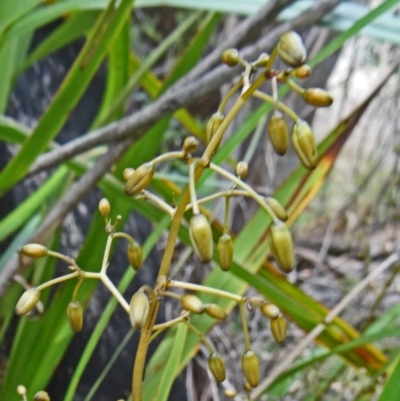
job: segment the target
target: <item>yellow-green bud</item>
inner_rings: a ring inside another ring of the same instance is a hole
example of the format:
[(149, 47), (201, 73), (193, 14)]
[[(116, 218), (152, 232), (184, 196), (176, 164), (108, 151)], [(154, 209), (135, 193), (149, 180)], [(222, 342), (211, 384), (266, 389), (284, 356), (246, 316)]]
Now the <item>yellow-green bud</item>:
[(83, 322), (83, 310), (81, 304), (77, 301), (71, 301), (68, 306), (67, 309), (67, 314), (69, 323), (71, 327), (74, 332), (79, 332), (82, 330)]
[(292, 271), (295, 265), (295, 257), (293, 247), (293, 243), (291, 233), (283, 221), (277, 220), (271, 224), (268, 238), (270, 247), (273, 255), (280, 269), (286, 273), (288, 273)]
[(47, 256), (48, 252), (47, 248), (40, 244), (32, 243), (30, 244), (25, 245), (21, 248), (20, 252), (26, 256), (33, 258), (39, 258)]
[(327, 107), (331, 105), (333, 101), (333, 99), (331, 95), (326, 91), (322, 89), (318, 88), (309, 88), (311, 89), (306, 89), (303, 94), (303, 99), (308, 103), (316, 107)]
[(218, 257), (220, 265), (222, 269), (222, 270), (227, 271), (230, 269), (232, 263), (234, 250), (233, 241), (230, 235), (231, 234), (225, 233), (220, 237), (217, 245)]
[(311, 66), (305, 64), (293, 70), (293, 76), (302, 79), (308, 78), (311, 74), (312, 70)]
[(271, 331), (276, 342), (281, 343), (282, 343), (286, 340), (287, 330), (287, 325), (286, 320), (282, 314), (281, 314), (276, 318), (271, 320)]
[(305, 63), (306, 57), (306, 50), (302, 41), (300, 35), (293, 31), (290, 31), (283, 34), (280, 39), (277, 46), (278, 48), (278, 53), (282, 60), (288, 64), (296, 67), (301, 65)]
[(33, 400), (36, 401), (50, 401), (50, 399), (49, 395), (46, 391), (40, 390), (42, 391), (37, 392), (34, 397)]
[(134, 294), (131, 299), (130, 305), (129, 316), (132, 327), (138, 330), (142, 329), (146, 322), (149, 314), (149, 300), (147, 295), (142, 291), (140, 290)]
[(134, 243), (129, 243), (127, 249), (127, 253), (130, 264), (134, 270), (138, 270), (142, 267), (143, 261), (143, 255), (141, 246), (136, 242), (132, 242)]
[(268, 205), (279, 219), (283, 221), (286, 221), (288, 218), (287, 212), (286, 211), (282, 205), (274, 198), (270, 197), (268, 197), (264, 199)]
[(227, 316), (227, 314), (224, 309), (219, 306), (219, 305), (212, 303), (208, 304), (205, 304), (205, 312), (210, 316), (218, 320), (224, 320)]
[(201, 300), (196, 296), (192, 294), (187, 294), (181, 297), (181, 301), (182, 307), (186, 310), (196, 314), (201, 314), (205, 311), (205, 306)]
[(135, 170), (132, 168), (125, 168), (123, 171), (123, 177), (124, 181), (129, 181), (127, 180), (131, 177)]
[(262, 304), (261, 310), (262, 314), (267, 317), (271, 319), (275, 319), (279, 317), (280, 313), (280, 312), (279, 308), (275, 305), (271, 303), (267, 303), (263, 305)]
[(301, 119), (299, 119), (294, 125), (292, 131), (292, 140), (293, 146), (300, 160), (305, 167), (309, 169), (315, 169), (317, 162), (317, 151), (313, 134), (311, 128), (307, 122)]
[(100, 214), (104, 217), (106, 217), (109, 215), (110, 211), (110, 205), (109, 201), (105, 198), (102, 198), (99, 203), (99, 210)]
[(245, 178), (247, 176), (248, 170), (248, 163), (244, 161), (240, 161), (236, 166), (235, 171), (236, 175), (241, 178)]
[(254, 64), (257, 66), (264, 67), (266, 67), (270, 59), (270, 55), (266, 53), (261, 53), (258, 58)]
[(236, 391), (232, 389), (225, 389), (224, 392), (225, 396), (229, 398), (233, 398), (237, 396), (237, 391)]
[(148, 186), (154, 174), (155, 170), (154, 164), (151, 162), (147, 162), (138, 167), (129, 178), (125, 186), (125, 193), (130, 196), (135, 195), (139, 193)]
[(286, 153), (289, 146), (289, 138), (288, 127), (284, 117), (282, 113), (278, 110), (273, 113), (270, 119), (268, 125), (268, 131), (270, 139), (274, 149), (279, 155), (283, 155)]
[(31, 311), (36, 305), (40, 298), (41, 294), (39, 290), (35, 287), (33, 287), (23, 293), (20, 298), (15, 308), (15, 313), (20, 316), (24, 315)]
[[(225, 117), (224, 116), (221, 112), (215, 112), (210, 118), (206, 126), (206, 142), (208, 145), (221, 125)], [(215, 148), (215, 152), (218, 149), (221, 141), (220, 140)]]
[(233, 48), (231, 48), (226, 50), (222, 53), (221, 58), (222, 62), (232, 67), (237, 65), (238, 64), (240, 55), (238, 50)]
[(206, 263), (210, 262), (212, 258), (213, 248), (212, 232), (210, 223), (207, 219), (203, 214), (200, 213), (195, 215), (191, 218), (189, 231), (190, 235), (191, 242), (196, 253), (198, 257), (202, 262)]
[(242, 359), (242, 369), (246, 379), (251, 386), (255, 387), (259, 384), (260, 378), (259, 358), (255, 352), (250, 349), (243, 354)]
[(225, 380), (226, 376), (225, 364), (222, 358), (219, 353), (215, 352), (211, 354), (210, 355), (208, 359), (208, 363), (210, 370), (212, 373), (214, 377), (217, 382), (222, 382)]
[(199, 145), (199, 141), (193, 136), (188, 136), (190, 137), (185, 138), (183, 145), (183, 149), (185, 153), (192, 153), (196, 151)]

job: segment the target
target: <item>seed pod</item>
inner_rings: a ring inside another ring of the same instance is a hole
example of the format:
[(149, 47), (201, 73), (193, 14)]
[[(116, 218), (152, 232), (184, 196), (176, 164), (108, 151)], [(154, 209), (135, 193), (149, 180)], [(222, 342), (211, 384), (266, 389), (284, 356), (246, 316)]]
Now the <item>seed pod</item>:
[(141, 330), (145, 324), (147, 320), (149, 312), (149, 300), (147, 295), (142, 291), (140, 290), (134, 294), (131, 299), (130, 305), (129, 316), (132, 327), (137, 330)]
[(208, 359), (208, 365), (214, 377), (217, 382), (222, 382), (225, 380), (226, 376), (225, 364), (222, 358), (219, 353), (215, 352), (211, 354), (210, 355)]
[(192, 294), (187, 294), (183, 296), (182, 295), (181, 301), (182, 307), (186, 310), (196, 314), (201, 314), (205, 311), (205, 306), (201, 300), (196, 296)]
[(213, 246), (212, 233), (211, 226), (207, 219), (203, 214), (200, 213), (195, 215), (191, 218), (189, 231), (190, 235), (191, 242), (196, 253), (198, 257), (202, 262), (207, 263), (211, 261), (212, 257), (213, 250)]
[(280, 39), (277, 46), (279, 55), (283, 61), (292, 66), (296, 67), (301, 65), (305, 63), (306, 57), (306, 50), (302, 41), (300, 35), (293, 31), (290, 31), (283, 34)]
[[(215, 112), (210, 118), (206, 126), (206, 143), (209, 144), (211, 140), (221, 125), (225, 117), (224, 116), (221, 112)], [(220, 142), (221, 141), (219, 141), (215, 149), (215, 151), (219, 148)]]
[(124, 181), (129, 181), (127, 180), (131, 177), (135, 170), (132, 168), (125, 168), (123, 171), (123, 177)]
[(36, 305), (40, 298), (41, 294), (41, 292), (35, 287), (33, 287), (23, 293), (20, 298), (15, 308), (15, 313), (19, 316), (25, 315), (26, 314), (32, 310)]
[(210, 304), (205, 304), (205, 312), (210, 316), (218, 320), (224, 320), (227, 316), (227, 314), (223, 308), (222, 309), (219, 305), (212, 303), (208, 303)]
[(292, 131), (292, 140), (293, 146), (300, 160), (305, 167), (309, 169), (315, 169), (317, 162), (317, 151), (313, 134), (311, 129), (309, 125), (306, 121), (299, 119), (294, 125)]
[(289, 145), (289, 136), (287, 124), (283, 115), (280, 111), (275, 111), (271, 117), (268, 124), (268, 131), (270, 139), (274, 149), (279, 155), (283, 155), (287, 152)]
[(140, 193), (142, 190), (148, 186), (154, 174), (155, 170), (154, 164), (151, 162), (147, 162), (138, 167), (129, 178), (125, 186), (125, 193), (130, 196)]
[(259, 384), (260, 378), (259, 358), (255, 352), (250, 349), (243, 354), (242, 359), (242, 369), (246, 379), (251, 386), (255, 387)]
[(293, 243), (290, 231), (287, 227), (283, 221), (277, 220), (271, 224), (268, 238), (270, 247), (274, 257), (278, 265), (283, 272), (288, 273), (292, 271), (295, 265), (295, 257), (293, 247)]
[(71, 301), (68, 306), (67, 309), (67, 314), (69, 323), (73, 331), (77, 333), (81, 331), (82, 330), (83, 322), (83, 310), (81, 304), (77, 301)]
[(49, 395), (46, 391), (40, 390), (42, 391), (37, 392), (34, 397), (33, 400), (36, 401), (50, 401), (50, 399)]
[(327, 107), (331, 105), (333, 101), (333, 99), (331, 95), (326, 91), (322, 89), (318, 88), (309, 88), (311, 89), (306, 89), (303, 94), (303, 99), (308, 103), (316, 107)]
[(192, 153), (196, 151), (198, 147), (199, 143), (199, 142), (194, 136), (190, 136), (186, 138), (185, 139), (183, 145), (183, 149), (185, 152), (186, 153)]
[(227, 271), (229, 270), (232, 263), (233, 257), (234, 248), (233, 243), (231, 236), (227, 233), (222, 235), (219, 239), (217, 246), (218, 256), (219, 262), (222, 269), (222, 270)]
[(132, 242), (134, 243), (129, 243), (127, 249), (127, 253), (130, 264), (134, 270), (138, 270), (142, 267), (143, 261), (143, 255), (141, 246), (136, 242)]
[(244, 161), (240, 161), (236, 166), (235, 171), (236, 175), (241, 178), (245, 178), (247, 176), (248, 170), (248, 163)]
[(225, 396), (229, 398), (233, 398), (237, 396), (237, 391), (236, 391), (232, 389), (225, 389), (224, 392)]
[(106, 217), (109, 215), (110, 211), (110, 205), (109, 201), (105, 198), (102, 198), (99, 203), (99, 210), (100, 214), (104, 217)]
[(226, 50), (222, 53), (221, 58), (222, 62), (232, 67), (237, 65), (239, 61), (239, 52), (237, 49), (231, 48)]
[(312, 70), (310, 65), (305, 64), (293, 70), (293, 76), (302, 79), (308, 78), (311, 74)]
[(279, 344), (283, 343), (286, 339), (287, 333), (287, 325), (286, 320), (282, 314), (281, 314), (276, 318), (271, 320), (271, 331), (276, 342), (280, 343)]
[(261, 67), (266, 67), (269, 61), (270, 57), (267, 53), (264, 52), (260, 54), (258, 58), (254, 64)]
[(268, 197), (264, 199), (268, 205), (279, 219), (283, 221), (286, 221), (288, 218), (287, 212), (286, 211), (282, 205), (274, 198), (270, 197)]
[(261, 307), (261, 311), (263, 315), (271, 319), (275, 319), (279, 317), (280, 313), (280, 312), (279, 308), (275, 305), (271, 303), (266, 303)]
[(21, 253), (26, 256), (33, 258), (39, 258), (47, 256), (48, 252), (47, 248), (40, 244), (32, 243), (30, 244), (24, 245), (20, 250)]

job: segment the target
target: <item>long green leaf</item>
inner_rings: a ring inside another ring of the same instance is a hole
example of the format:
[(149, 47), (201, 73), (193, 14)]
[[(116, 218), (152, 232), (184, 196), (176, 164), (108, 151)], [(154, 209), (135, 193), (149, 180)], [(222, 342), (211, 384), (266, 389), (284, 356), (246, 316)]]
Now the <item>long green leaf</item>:
[(398, 400), (400, 397), (399, 379), (400, 375), (400, 356), (392, 369), (391, 375), (386, 383), (384, 388), (378, 400), (379, 401), (391, 401)]

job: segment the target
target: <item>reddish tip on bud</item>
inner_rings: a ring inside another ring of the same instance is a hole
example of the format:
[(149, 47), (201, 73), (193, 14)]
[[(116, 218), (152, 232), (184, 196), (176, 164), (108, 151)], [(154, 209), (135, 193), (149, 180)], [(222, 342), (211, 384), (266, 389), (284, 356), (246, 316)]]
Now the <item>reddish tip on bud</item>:
[(16, 305), (15, 309), (15, 313), (20, 316), (24, 315), (31, 311), (36, 305), (40, 298), (41, 294), (39, 290), (35, 287), (33, 287), (23, 293)]
[(322, 89), (318, 88), (309, 88), (311, 89), (306, 89), (303, 94), (303, 99), (308, 103), (316, 107), (327, 107), (331, 105), (333, 101), (333, 99), (331, 95), (326, 91)]
[(100, 213), (103, 217), (107, 217), (109, 215), (110, 211), (110, 205), (109, 201), (105, 198), (102, 198), (99, 203), (99, 207), (98, 208)]
[(290, 31), (283, 34), (280, 39), (277, 46), (279, 55), (283, 61), (292, 66), (299, 66), (305, 63), (306, 57), (306, 50), (302, 41), (300, 35), (293, 31)]
[(67, 309), (67, 314), (69, 323), (72, 330), (77, 333), (81, 331), (83, 326), (83, 310), (81, 304), (77, 301), (71, 301), (68, 306)]
[(233, 48), (231, 48), (226, 50), (222, 53), (221, 58), (222, 62), (232, 67), (237, 65), (239, 61), (240, 55), (238, 50)]
[(33, 244), (28, 244), (23, 246), (20, 250), (21, 253), (26, 256), (33, 258), (39, 258), (47, 256), (48, 252), (47, 248), (44, 246), (40, 244), (32, 243)]
[(226, 376), (225, 364), (221, 356), (216, 351), (209, 356), (208, 361), (209, 368), (217, 382), (222, 382), (225, 380)]
[(154, 164), (151, 162), (147, 162), (138, 167), (129, 178), (125, 186), (125, 193), (130, 196), (135, 195), (139, 193), (148, 186), (154, 174), (155, 170)]
[(283, 155), (287, 152), (289, 145), (289, 137), (287, 124), (283, 115), (280, 111), (275, 111), (271, 117), (268, 124), (268, 131), (270, 139), (274, 149), (279, 155)]

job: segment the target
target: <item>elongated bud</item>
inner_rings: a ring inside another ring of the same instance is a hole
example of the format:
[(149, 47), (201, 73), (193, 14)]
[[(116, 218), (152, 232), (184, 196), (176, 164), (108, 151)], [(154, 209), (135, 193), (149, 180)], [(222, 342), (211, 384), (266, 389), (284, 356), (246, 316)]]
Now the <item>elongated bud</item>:
[(270, 139), (274, 149), (279, 155), (283, 155), (287, 152), (289, 145), (289, 137), (288, 128), (287, 124), (283, 115), (280, 111), (275, 111), (271, 117), (268, 124), (268, 131)]
[(81, 304), (77, 301), (71, 301), (68, 306), (67, 309), (67, 314), (69, 323), (71, 327), (74, 332), (79, 332), (82, 330), (83, 322), (83, 310)]
[(229, 398), (233, 398), (237, 396), (237, 391), (236, 391), (232, 389), (225, 389), (224, 392), (225, 396)]
[(136, 242), (132, 242), (134, 243), (129, 243), (127, 249), (127, 253), (130, 264), (134, 270), (138, 270), (142, 267), (143, 261), (143, 255), (141, 246)]
[(201, 314), (205, 311), (205, 306), (203, 302), (196, 296), (192, 294), (187, 294), (183, 296), (182, 295), (181, 301), (182, 307), (186, 310), (196, 314)]
[(274, 257), (280, 269), (286, 273), (288, 273), (292, 271), (295, 265), (295, 257), (293, 247), (293, 243), (291, 233), (283, 221), (277, 220), (271, 224), (268, 238), (270, 247)]
[(135, 170), (132, 168), (125, 168), (123, 171), (123, 177), (124, 181), (129, 181), (127, 180), (131, 177)]
[(183, 145), (183, 149), (185, 152), (186, 153), (192, 153), (196, 151), (199, 145), (199, 141), (193, 136), (188, 136), (190, 137), (185, 138)]
[(302, 79), (308, 78), (311, 74), (312, 70), (311, 66), (305, 64), (293, 70), (293, 76)]
[(266, 303), (261, 307), (261, 311), (263, 315), (271, 319), (275, 319), (279, 317), (280, 316), (280, 312), (279, 308), (275, 305), (271, 303)]
[(23, 246), (20, 250), (21, 253), (26, 256), (33, 258), (39, 258), (47, 256), (48, 252), (47, 248), (44, 246), (40, 244), (32, 243), (33, 244), (28, 244)]
[(292, 131), (292, 140), (293, 146), (300, 160), (305, 167), (309, 169), (315, 169), (317, 162), (317, 151), (313, 134), (311, 128), (307, 122), (303, 120), (299, 119), (294, 125)]
[(259, 358), (255, 352), (250, 349), (243, 354), (242, 359), (242, 369), (246, 379), (251, 386), (255, 387), (259, 384), (260, 378)]
[(205, 312), (210, 316), (218, 320), (224, 320), (227, 316), (227, 314), (224, 309), (219, 306), (219, 305), (212, 303), (208, 304), (205, 304)]
[(318, 88), (309, 88), (311, 89), (306, 89), (303, 94), (303, 99), (308, 103), (316, 107), (327, 107), (331, 105), (333, 101), (333, 99), (331, 95), (326, 91), (322, 89)]
[(154, 174), (155, 170), (154, 164), (151, 162), (147, 162), (138, 167), (129, 178), (125, 186), (125, 193), (130, 196), (140, 193), (142, 190), (148, 186)]
[(36, 401), (51, 401), (49, 394), (45, 391), (41, 390), (42, 391), (37, 392), (34, 397), (33, 400)]
[(189, 231), (190, 235), (191, 242), (196, 253), (198, 257), (202, 262), (206, 263), (210, 262), (212, 258), (213, 246), (212, 233), (211, 226), (207, 219), (203, 214), (200, 213), (195, 215), (191, 218)]
[(222, 358), (219, 353), (215, 352), (211, 354), (210, 355), (208, 359), (208, 365), (214, 377), (217, 382), (222, 382), (225, 380), (226, 376), (225, 364)]
[(236, 166), (235, 171), (236, 175), (241, 178), (245, 178), (247, 176), (248, 170), (248, 163), (244, 161), (240, 161)]
[(99, 210), (100, 214), (104, 217), (106, 217), (109, 215), (110, 211), (110, 205), (109, 201), (105, 198), (102, 198), (99, 203)]
[(240, 55), (238, 50), (233, 48), (231, 48), (226, 50), (222, 53), (221, 58), (222, 62), (232, 67), (237, 65), (238, 64)]
[(287, 325), (286, 320), (282, 314), (281, 314), (276, 318), (271, 320), (271, 331), (276, 342), (281, 343), (282, 343), (286, 340), (287, 332)]
[(134, 294), (131, 299), (130, 306), (129, 316), (132, 327), (138, 330), (141, 330), (145, 324), (147, 320), (149, 312), (149, 300), (147, 294), (140, 290)]
[(20, 298), (15, 308), (15, 313), (19, 316), (25, 315), (26, 314), (32, 310), (36, 305), (40, 298), (41, 294), (39, 290), (35, 287), (33, 287), (23, 293)]
[(301, 65), (305, 63), (306, 57), (306, 50), (302, 41), (300, 35), (293, 31), (290, 31), (283, 34), (280, 39), (277, 46), (278, 48), (278, 53), (282, 60), (288, 64), (296, 67)]
[[(210, 118), (210, 119), (207, 124), (206, 129), (206, 142), (208, 145), (221, 125), (224, 119), (224, 115), (220, 112), (215, 112)], [(215, 149), (216, 151), (219, 147), (220, 143), (220, 141), (219, 141)]]
[(288, 218), (287, 212), (286, 211), (282, 205), (274, 198), (270, 197), (268, 197), (264, 199), (268, 205), (279, 219), (283, 221), (286, 221)]
[(231, 237), (228, 233), (222, 235), (219, 239), (217, 246), (218, 256), (219, 262), (222, 269), (222, 270), (227, 271), (230, 269), (232, 263), (234, 250), (233, 241)]

